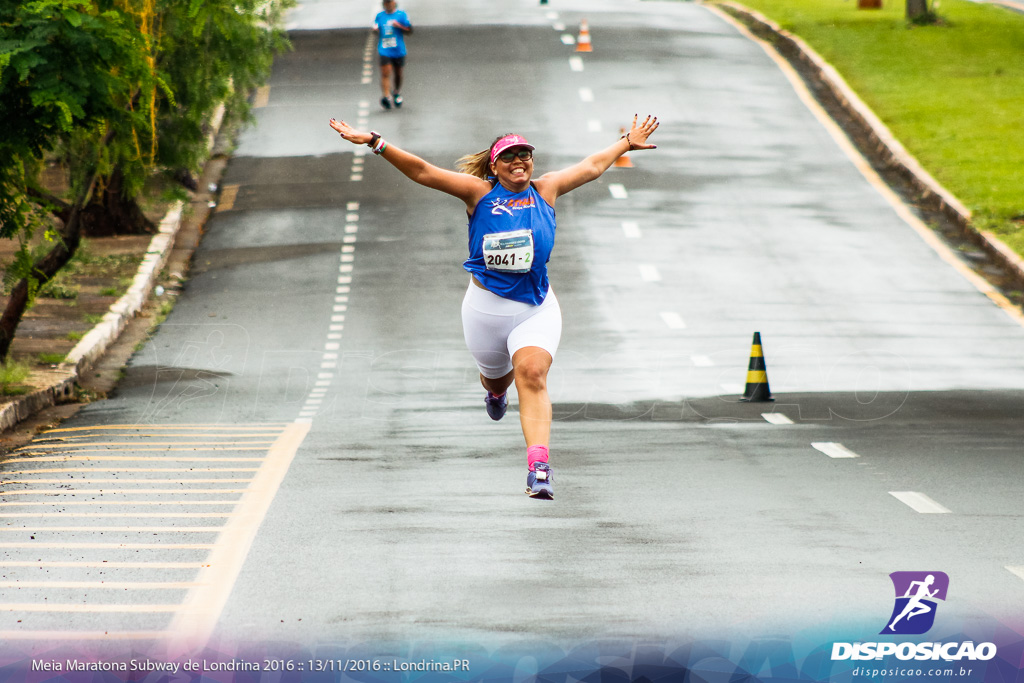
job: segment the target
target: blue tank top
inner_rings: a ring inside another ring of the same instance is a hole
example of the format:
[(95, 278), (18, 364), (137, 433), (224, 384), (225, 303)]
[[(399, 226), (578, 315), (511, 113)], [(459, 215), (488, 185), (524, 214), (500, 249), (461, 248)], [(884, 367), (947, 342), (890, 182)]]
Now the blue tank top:
[[(515, 193), (496, 183), (494, 188), (478, 202), (469, 220), (468, 233), (469, 258), (464, 262), (464, 269), (471, 273), (489, 291), (504, 298), (535, 305), (542, 303), (549, 288), (547, 266), (554, 243), (556, 225), (554, 209), (541, 196), (532, 184), (523, 192)], [(526, 242), (532, 239), (532, 254)]]
[(403, 10), (397, 10), (392, 15), (382, 11), (377, 14), (374, 21), (378, 28), (378, 52), (381, 56), (393, 58), (405, 57), (406, 49), (403, 32), (390, 24), (393, 19), (407, 26), (412, 26), (407, 15)]

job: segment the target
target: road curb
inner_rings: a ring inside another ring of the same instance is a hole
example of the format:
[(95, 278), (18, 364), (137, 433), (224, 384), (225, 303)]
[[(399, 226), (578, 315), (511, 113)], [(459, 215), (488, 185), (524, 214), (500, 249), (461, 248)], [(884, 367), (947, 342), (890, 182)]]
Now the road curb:
[(896, 171), (918, 194), (921, 201), (932, 206), (957, 227), (965, 238), (980, 248), (1012, 278), (1016, 287), (1024, 288), (1024, 260), (993, 233), (976, 229), (973, 224), (970, 210), (928, 173), (892, 134), (886, 126), (849, 86), (836, 70), (800, 38), (783, 29), (772, 20), (734, 1), (708, 3), (712, 7), (717, 6), (739, 18), (763, 38), (767, 36), (778, 51), (787, 59), (796, 57), (807, 67), (820, 85), (827, 89), (850, 118), (859, 126), (884, 164)]
[[(51, 383), (43, 389), (15, 398), (0, 409), (0, 432), (6, 431), (40, 411), (73, 398), (75, 386), (79, 379), (110, 347), (119, 337), (129, 322), (144, 306), (172, 250), (183, 219), (184, 201), (178, 200), (171, 207), (160, 222), (158, 231), (152, 238), (128, 291), (111, 306), (100, 322), (89, 331), (68, 354), (64, 362), (48, 374), (54, 375)], [(225, 114), (224, 106), (219, 106), (212, 119), (207, 148), (211, 153)]]

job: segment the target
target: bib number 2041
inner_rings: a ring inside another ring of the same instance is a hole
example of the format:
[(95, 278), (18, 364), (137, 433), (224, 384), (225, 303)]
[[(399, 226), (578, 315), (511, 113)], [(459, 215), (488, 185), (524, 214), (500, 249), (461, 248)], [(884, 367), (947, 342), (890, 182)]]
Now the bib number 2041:
[(532, 230), (522, 230), (489, 234), (483, 236), (483, 252), (486, 269), (494, 271), (517, 273), (525, 273), (530, 271), (534, 255), (534, 246)]

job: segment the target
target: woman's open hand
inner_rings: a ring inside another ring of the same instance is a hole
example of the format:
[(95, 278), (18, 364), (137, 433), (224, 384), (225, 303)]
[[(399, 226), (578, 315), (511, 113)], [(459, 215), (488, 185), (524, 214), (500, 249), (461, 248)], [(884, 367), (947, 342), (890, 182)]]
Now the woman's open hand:
[(358, 131), (342, 120), (341, 121), (331, 118), (329, 124), (332, 128), (340, 134), (342, 138), (354, 144), (368, 144), (372, 138), (371, 134)]
[(658, 128), (659, 124), (657, 118), (648, 115), (646, 119), (638, 125), (638, 115), (635, 115), (633, 120), (632, 125), (627, 137), (631, 150), (656, 149), (656, 145), (647, 144), (647, 140), (652, 133)]

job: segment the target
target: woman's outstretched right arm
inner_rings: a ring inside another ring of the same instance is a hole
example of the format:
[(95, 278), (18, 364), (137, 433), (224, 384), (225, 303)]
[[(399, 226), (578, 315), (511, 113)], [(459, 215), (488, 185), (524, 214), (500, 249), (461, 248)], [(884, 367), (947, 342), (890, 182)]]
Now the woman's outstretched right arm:
[(441, 191), (461, 199), (466, 203), (468, 210), (472, 211), (480, 199), (490, 191), (491, 185), (481, 178), (464, 173), (460, 173), (438, 167), (413, 154), (388, 143), (381, 138), (374, 140), (374, 134), (356, 130), (343, 121), (331, 119), (330, 126), (346, 140), (355, 144), (374, 144), (376, 153), (381, 156), (410, 179), (429, 188)]

